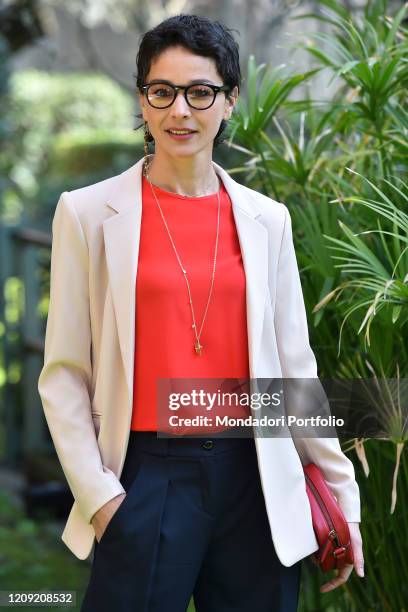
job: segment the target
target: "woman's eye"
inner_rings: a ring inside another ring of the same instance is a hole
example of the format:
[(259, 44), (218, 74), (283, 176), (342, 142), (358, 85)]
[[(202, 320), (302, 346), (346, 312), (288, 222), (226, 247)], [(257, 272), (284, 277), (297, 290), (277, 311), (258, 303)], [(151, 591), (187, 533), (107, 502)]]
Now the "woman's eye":
[(161, 97), (163, 97), (171, 95), (169, 90), (163, 89), (159, 89), (154, 92), (154, 95)]
[(173, 93), (171, 89), (161, 86), (163, 87), (155, 87), (150, 89), (149, 91), (149, 95), (151, 96), (163, 98), (163, 97), (167, 97), (173, 95)]
[(196, 88), (192, 90), (189, 90), (190, 95), (192, 95), (196, 97), (204, 97), (212, 95), (212, 91), (207, 88)]

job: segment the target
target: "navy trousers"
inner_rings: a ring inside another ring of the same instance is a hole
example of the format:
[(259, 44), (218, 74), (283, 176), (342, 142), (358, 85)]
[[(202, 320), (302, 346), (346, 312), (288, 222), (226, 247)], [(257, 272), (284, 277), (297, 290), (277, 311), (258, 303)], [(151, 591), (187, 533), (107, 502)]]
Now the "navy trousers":
[(89, 582), (80, 612), (186, 612), (192, 594), (197, 612), (296, 612), (298, 603), (301, 572), (301, 560), (290, 567), (283, 566), (277, 557), (272, 540), (259, 476), (254, 438), (245, 437), (158, 438), (155, 432), (132, 432), (120, 481), (128, 493), (110, 521), (99, 542), (95, 546)]

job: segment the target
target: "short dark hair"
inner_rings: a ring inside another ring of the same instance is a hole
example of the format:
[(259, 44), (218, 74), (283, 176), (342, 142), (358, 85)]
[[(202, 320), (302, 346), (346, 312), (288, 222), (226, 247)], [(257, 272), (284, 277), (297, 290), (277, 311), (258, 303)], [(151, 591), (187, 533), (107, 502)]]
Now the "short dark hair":
[[(136, 59), (137, 73), (133, 75), (136, 79), (136, 85), (139, 90), (145, 82), (152, 63), (163, 51), (170, 47), (181, 46), (198, 55), (213, 58), (218, 72), (224, 84), (230, 87), (226, 94), (228, 99), (233, 88), (237, 86), (239, 92), (241, 85), (241, 73), (239, 59), (239, 46), (231, 34), (232, 29), (227, 28), (218, 21), (202, 16), (182, 13), (168, 18), (150, 30), (143, 34)], [(226, 129), (228, 122), (223, 119), (214, 141), (214, 147), (226, 141), (220, 137), (222, 133)], [(148, 141), (154, 141), (153, 137), (149, 135)], [(142, 122), (136, 129), (144, 126)], [(142, 113), (136, 116), (142, 118)]]

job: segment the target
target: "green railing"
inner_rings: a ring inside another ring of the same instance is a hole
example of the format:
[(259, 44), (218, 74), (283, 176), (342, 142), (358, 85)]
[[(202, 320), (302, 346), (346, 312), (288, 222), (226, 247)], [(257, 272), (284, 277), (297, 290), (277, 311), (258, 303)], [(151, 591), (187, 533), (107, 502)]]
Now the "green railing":
[(1, 332), (0, 363), (3, 369), (0, 391), (1, 395), (0, 424), (1, 433), (0, 446), (0, 463), (16, 467), (30, 453), (52, 451), (53, 447), (43, 412), (37, 384), (43, 361), (45, 320), (39, 311), (40, 300), (44, 292), (43, 287), (49, 266), (52, 237), (50, 233), (21, 225), (0, 225), (0, 310)]

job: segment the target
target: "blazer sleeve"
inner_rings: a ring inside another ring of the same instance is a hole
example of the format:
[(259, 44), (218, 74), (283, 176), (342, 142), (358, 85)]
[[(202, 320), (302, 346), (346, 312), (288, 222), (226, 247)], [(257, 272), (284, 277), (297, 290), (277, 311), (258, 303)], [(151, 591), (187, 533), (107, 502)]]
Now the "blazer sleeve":
[(116, 475), (102, 463), (92, 418), (90, 396), (92, 376), (88, 268), (88, 249), (84, 233), (68, 192), (63, 192), (59, 199), (52, 223), (52, 243), (50, 285), (50, 297), (45, 339), (44, 362), (38, 381), (38, 389), (47, 423), (58, 457), (72, 493), (85, 520), (89, 523), (95, 512), (109, 500), (125, 491)]
[[(284, 228), (278, 263), (276, 298), (274, 321), (278, 350), (283, 378), (317, 378), (317, 366), (315, 356), (310, 346), (305, 305), (293, 241), (291, 217), (287, 208), (283, 203), (285, 214)], [(303, 466), (312, 461), (321, 469), (348, 522), (361, 522), (359, 486), (356, 481), (353, 462), (342, 452), (338, 437), (328, 438), (314, 436), (305, 438), (295, 436), (293, 440)]]

